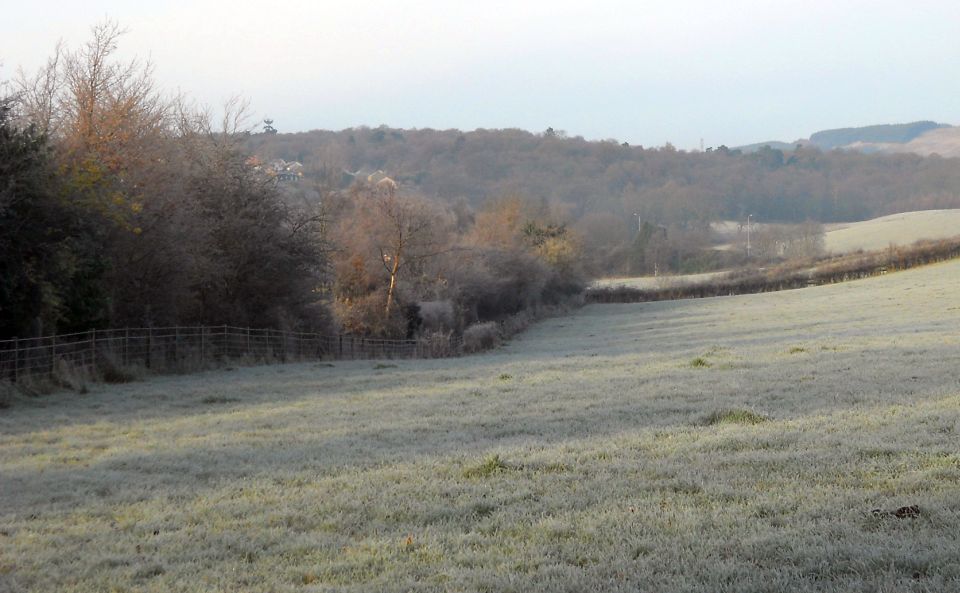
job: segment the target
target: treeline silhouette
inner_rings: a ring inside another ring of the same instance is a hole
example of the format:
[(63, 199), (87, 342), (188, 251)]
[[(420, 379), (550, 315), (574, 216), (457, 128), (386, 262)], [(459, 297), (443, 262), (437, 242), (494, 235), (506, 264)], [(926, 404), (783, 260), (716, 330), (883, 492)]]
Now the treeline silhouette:
[[(685, 152), (669, 146), (648, 149), (612, 140), (590, 141), (550, 130), (539, 134), (518, 130), (408, 130), (383, 127), (373, 128), (250, 135), (245, 145), (261, 158), (301, 161), (306, 176), (333, 188), (354, 180), (350, 173), (364, 175), (381, 169), (404, 187), (447, 203), (478, 207), (492, 197), (515, 194), (550, 203), (583, 238), (587, 266), (596, 274), (652, 273), (654, 267), (691, 273), (731, 264), (717, 253), (704, 252), (703, 247), (711, 241), (710, 221), (727, 220), (787, 223), (857, 221), (903, 211), (960, 207), (960, 168), (955, 160), (906, 154), (884, 155), (799, 147), (785, 151), (766, 147), (747, 155), (721, 146), (701, 152)], [(642, 222), (664, 230), (666, 244), (648, 247), (636, 244), (638, 224)], [(660, 262), (651, 262), (650, 250), (661, 250)]]
[(463, 132), (456, 130), (407, 130), (382, 127), (284, 134), (253, 134), (247, 141), (248, 149), (264, 159), (280, 158), (304, 163), (305, 174), (335, 185), (343, 182), (346, 172), (382, 170), (399, 183), (451, 202), (463, 196), (474, 207), (491, 197), (520, 193), (532, 199), (546, 199), (563, 207), (575, 220), (605, 212), (620, 215), (626, 227), (637, 228), (634, 213), (655, 224), (685, 224), (719, 219), (744, 220), (749, 213), (759, 220), (782, 222), (832, 222), (857, 221), (902, 211), (960, 206), (960, 169), (954, 160), (908, 154), (886, 155), (799, 148), (790, 151), (763, 149), (747, 155), (722, 147), (701, 152), (685, 152), (670, 147), (648, 148), (626, 145), (613, 140), (591, 141), (550, 132), (538, 134), (515, 129)]
[(40, 336), (104, 328), (226, 324), (259, 327), (297, 327), (308, 331), (323, 329), (328, 317), (314, 295), (327, 249), (322, 236), (323, 216), (315, 206), (291, 202), (274, 184), (246, 165), (235, 123), (243, 111), (237, 102), (226, 106), (223, 123), (214, 124), (210, 115), (181, 98), (169, 99), (154, 84), (149, 63), (118, 61), (114, 56), (122, 30), (113, 22), (95, 26), (91, 40), (75, 50), (59, 46), (46, 66), (33, 75), (21, 74), (0, 101), (0, 338)]
[(583, 289), (580, 242), (551, 204), (510, 195), (477, 208), (437, 201), (387, 175), (355, 175), (346, 183), (329, 184), (301, 174), (299, 166), (278, 166), (252, 154), (243, 143), (251, 139), (242, 101), (228, 101), (217, 120), (182, 97), (169, 98), (155, 85), (149, 63), (116, 60), (115, 53), (123, 30), (107, 21), (93, 28), (91, 41), (75, 50), (59, 46), (45, 67), (0, 88), (0, 128), (0, 340), (127, 327), (232, 326), (397, 339), (419, 338), (427, 343), (452, 343), (472, 324), (497, 321), (506, 333), (542, 306), (554, 306)]
[[(816, 222), (851, 221), (906, 210), (960, 207), (960, 168), (955, 160), (909, 155), (881, 156), (800, 148), (785, 151), (768, 148), (747, 155), (722, 147), (701, 152), (633, 146), (613, 140), (591, 142), (550, 129), (539, 134), (516, 130), (403, 130), (384, 127), (283, 134), (281, 117), (252, 130), (242, 102), (230, 101), (216, 119), (181, 96), (171, 99), (155, 85), (149, 63), (117, 61), (115, 53), (123, 31), (108, 21), (95, 27), (90, 42), (76, 49), (59, 47), (46, 66), (33, 75), (21, 75), (0, 91), (0, 337), (28, 337), (103, 328), (193, 325), (228, 325), (404, 339), (431, 333), (461, 335), (472, 325), (526, 318), (541, 307), (557, 305), (580, 293), (590, 275), (711, 270), (744, 263), (741, 251), (711, 249), (716, 220), (762, 221), (769, 231), (755, 235), (756, 249), (767, 243), (774, 258), (817, 250)], [(775, 227), (772, 222), (796, 223), (796, 229)]]

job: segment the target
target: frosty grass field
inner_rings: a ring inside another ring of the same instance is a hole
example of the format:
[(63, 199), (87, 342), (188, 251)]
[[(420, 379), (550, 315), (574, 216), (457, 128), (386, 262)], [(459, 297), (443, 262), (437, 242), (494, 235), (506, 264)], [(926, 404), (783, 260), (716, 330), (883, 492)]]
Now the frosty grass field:
[(843, 254), (859, 250), (872, 251), (885, 249), (892, 244), (904, 246), (920, 240), (935, 240), (955, 237), (960, 231), (960, 210), (955, 209), (947, 210), (931, 210), (900, 213), (855, 223), (840, 223), (826, 225), (825, 240), (825, 251), (834, 254)]
[[(369, 361), (260, 367), (175, 376), (19, 401), (0, 412), (0, 591), (705, 591), (958, 591), (960, 581), (960, 263), (955, 262), (844, 284), (749, 296), (629, 305), (598, 305), (540, 323), (505, 347), (489, 354), (437, 361)], [(918, 516), (895, 517), (890, 511), (913, 504)]]

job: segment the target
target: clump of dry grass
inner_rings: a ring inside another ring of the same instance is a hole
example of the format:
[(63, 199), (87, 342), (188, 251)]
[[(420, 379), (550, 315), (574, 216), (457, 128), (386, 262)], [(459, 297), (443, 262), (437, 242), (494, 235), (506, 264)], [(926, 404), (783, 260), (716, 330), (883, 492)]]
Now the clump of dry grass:
[(99, 357), (97, 366), (99, 377), (103, 382), (110, 384), (119, 384), (132, 382), (141, 378), (143, 374), (143, 369), (122, 365), (111, 355), (107, 353), (101, 353)]
[(711, 413), (702, 420), (702, 424), (709, 426), (726, 424), (754, 425), (767, 422), (770, 418), (745, 409), (727, 409), (725, 410), (718, 410)]
[(212, 395), (204, 397), (200, 401), (201, 403), (206, 404), (221, 404), (234, 403), (240, 401), (236, 398), (233, 398), (221, 395)]
[(14, 385), (8, 381), (4, 380), (0, 380), (0, 409), (10, 408), (16, 396), (16, 389)]
[(458, 342), (452, 330), (432, 330), (424, 333), (418, 338), (418, 342), (421, 354), (425, 357), (430, 358), (441, 358), (457, 356), (460, 352)]
[(702, 357), (696, 357), (690, 361), (689, 366), (693, 368), (708, 368), (712, 366), (712, 364), (706, 358)]
[(497, 322), (488, 322), (478, 323), (468, 326), (463, 333), (463, 348), (465, 353), (474, 353), (492, 349), (501, 343), (500, 327)]
[(463, 473), (464, 478), (484, 478), (510, 469), (508, 465), (503, 461), (499, 455), (492, 455), (479, 464), (466, 469)]

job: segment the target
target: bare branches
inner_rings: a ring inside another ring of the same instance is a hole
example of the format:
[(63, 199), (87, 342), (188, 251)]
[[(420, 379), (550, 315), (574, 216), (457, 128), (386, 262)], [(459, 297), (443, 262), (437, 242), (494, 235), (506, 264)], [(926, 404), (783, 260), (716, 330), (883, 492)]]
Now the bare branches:
[(52, 56), (48, 59), (46, 64), (33, 76), (28, 76), (22, 68), (18, 69), (15, 85), (18, 90), (23, 119), (27, 122), (34, 124), (46, 136), (59, 127), (57, 119), (59, 115), (58, 95), (62, 82), (61, 62), (64, 52), (62, 41), (57, 43)]
[[(384, 268), (386, 292), (381, 311), (389, 318), (396, 300), (402, 274), (412, 264), (428, 260), (451, 250), (451, 234), (454, 227), (453, 215), (440, 205), (420, 197), (398, 194), (396, 183), (386, 176), (378, 181), (354, 187), (352, 194), (354, 199), (349, 228), (341, 228), (341, 239), (348, 247), (344, 253), (350, 254), (350, 261), (360, 256), (366, 261), (363, 270)], [(344, 293), (352, 295), (369, 290), (378, 283), (361, 280), (365, 273), (356, 276)]]
[(223, 136), (232, 137), (252, 131), (252, 116), (248, 99), (235, 95), (225, 101), (222, 107), (223, 112), (221, 122), (220, 132)]
[(92, 27), (90, 40), (78, 50), (68, 50), (59, 42), (47, 63), (32, 76), (20, 70), (14, 84), (21, 95), (23, 117), (59, 143), (68, 152), (77, 155), (98, 153), (111, 168), (120, 168), (124, 153), (136, 152), (134, 147), (170, 129), (171, 102), (164, 100), (156, 88), (153, 78), (153, 67), (150, 62), (136, 59), (119, 63), (114, 57), (120, 39), (125, 32), (115, 21), (106, 20)]

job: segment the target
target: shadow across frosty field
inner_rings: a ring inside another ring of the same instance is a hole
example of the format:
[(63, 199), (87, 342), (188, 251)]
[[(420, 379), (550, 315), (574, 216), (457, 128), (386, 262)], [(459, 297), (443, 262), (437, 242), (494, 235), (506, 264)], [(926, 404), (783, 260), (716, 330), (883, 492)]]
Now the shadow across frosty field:
[[(65, 394), (19, 403), (0, 415), (0, 584), (15, 590), (337, 590), (770, 590), (945, 590), (960, 577), (956, 553), (960, 519), (960, 462), (955, 445), (960, 428), (959, 335), (960, 264), (949, 263), (842, 285), (732, 298), (587, 307), (573, 316), (548, 320), (497, 352), (455, 360), (404, 362), (375, 371), (371, 362), (260, 367), (114, 386), (86, 395)], [(903, 519), (870, 511), (912, 506), (920, 511)]]

